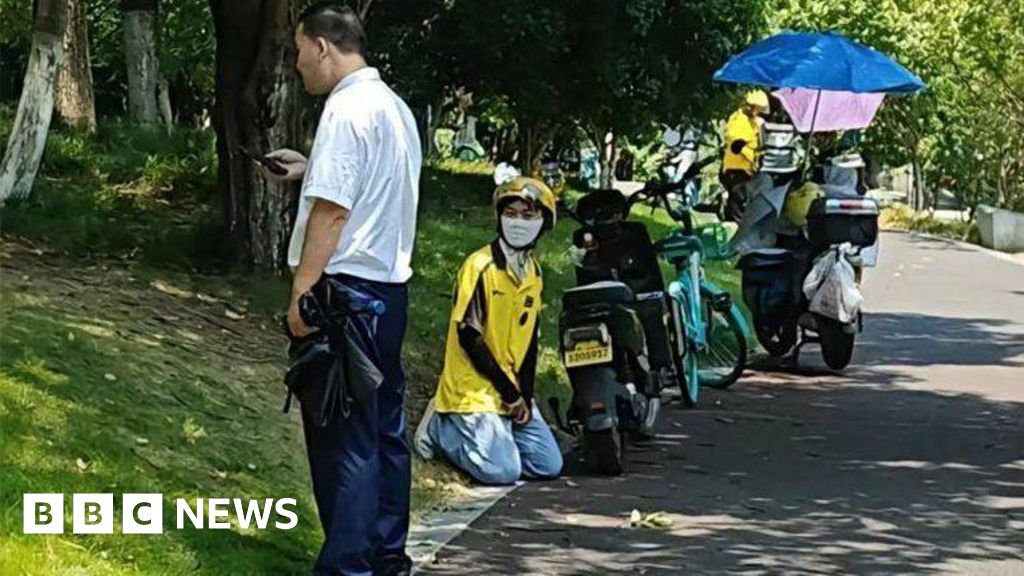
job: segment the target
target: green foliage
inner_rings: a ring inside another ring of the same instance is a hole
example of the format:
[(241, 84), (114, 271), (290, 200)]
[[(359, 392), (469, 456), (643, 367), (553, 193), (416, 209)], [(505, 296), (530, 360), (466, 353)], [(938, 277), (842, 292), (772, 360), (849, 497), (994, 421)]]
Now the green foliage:
[(813, 29), (837, 29), (894, 57), (925, 80), (930, 89), (918, 96), (888, 99), (867, 139), (868, 148), (892, 165), (915, 160), (922, 166), (926, 183), (932, 190), (951, 189), (966, 206), (987, 202), (1018, 209), (1024, 208), (1024, 84), (1024, 13), (1019, 2), (996, 0), (889, 0), (882, 2), (863, 0), (777, 0), (773, 20), (775, 28)]
[[(173, 109), (179, 117), (187, 120), (199, 118), (213, 102), (215, 49), (212, 22), (206, 0), (161, 1), (158, 16), (161, 34), (157, 40), (161, 71), (170, 84)], [(97, 112), (102, 116), (121, 115), (124, 111), (127, 87), (124, 51), (121, 1), (117, 0), (96, 0), (82, 3), (86, 11)], [(0, 0), (0, 20), (4, 23), (0, 30), (0, 70), (16, 74), (17, 78), (5, 78), (0, 87), (5, 97), (16, 99), (20, 90), (22, 69), (30, 46), (31, 36), (31, 3), (24, 0)], [(8, 94), (7, 81), (16, 90)]]
[[(4, 233), (42, 240), (54, 249), (76, 255), (113, 254), (156, 262), (184, 264), (201, 264), (224, 257), (215, 198), (216, 160), (212, 133), (181, 128), (171, 136), (139, 129), (123, 123), (103, 121), (95, 135), (56, 129), (50, 131), (35, 190), (27, 200), (9, 202), (3, 207)], [(0, 138), (5, 138), (10, 129), (10, 115), (0, 108)]]
[(624, 143), (622, 148), (633, 154), (634, 159), (634, 180), (641, 181), (648, 181), (658, 178), (660, 169), (665, 161), (668, 154), (660, 139), (653, 136), (645, 139), (639, 140), (640, 144), (633, 144), (629, 142)]
[[(373, 2), (366, 23), (367, 34), (370, 40), (369, 62), (380, 69), (389, 82), (414, 109), (421, 109), (429, 104), (438, 105), (437, 101), (444, 92), (443, 78), (436, 66), (431, 47), (435, 32), (433, 24), (449, 3), (444, 0), (389, 0)], [(352, 0), (347, 3), (356, 9), (358, 2)]]
[(765, 27), (761, 0), (695, 2), (691, 0), (590, 1), (568, 0), (539, 2), (535, 0), (458, 2), (439, 19), (436, 46), (449, 85), (466, 87), (485, 110), (484, 120), (503, 121), (502, 115), (494, 114), (493, 102), (500, 99), (519, 130), (523, 154), (528, 146), (543, 148), (564, 126), (581, 126), (589, 140), (601, 140), (609, 129), (622, 136), (636, 136), (657, 121), (677, 122), (687, 118), (703, 119), (720, 104), (722, 89), (711, 84), (711, 74), (737, 46), (746, 44)]
[(160, 2), (162, 29), (159, 50), (161, 72), (168, 81), (170, 86), (174, 111), (181, 118), (200, 118), (213, 104), (215, 89), (215, 42), (212, 18), (207, 0), (176, 0)]
[(23, 0), (0, 0), (0, 20), (3, 24), (0, 28), (0, 46), (27, 51), (31, 42), (32, 19), (32, 4)]
[(980, 244), (980, 234), (976, 223), (971, 221), (957, 220), (953, 221), (936, 219), (931, 213), (917, 213), (905, 204), (895, 204), (884, 209), (880, 217), (880, 223), (885, 229), (918, 232), (961, 241), (965, 241)]
[(570, 23), (562, 2), (550, 2), (542, 0), (479, 0), (472, 2), (458, 2), (438, 20), (434, 44), (438, 55), (439, 68), (445, 75), (445, 83), (454, 87), (465, 87), (479, 99), (504, 97), (511, 115), (524, 130), (539, 126), (550, 126), (562, 120), (566, 90), (565, 82), (571, 68), (568, 32)]
[(711, 83), (712, 73), (733, 53), (760, 35), (765, 25), (762, 2), (755, 0), (740, 2), (721, 1), (652, 0), (624, 3), (609, 0), (600, 2), (575, 2), (571, 8), (577, 23), (574, 45), (574, 84), (570, 108), (585, 128), (596, 127), (600, 133), (609, 130), (627, 137), (645, 129), (653, 122), (702, 122), (716, 110), (723, 87)]

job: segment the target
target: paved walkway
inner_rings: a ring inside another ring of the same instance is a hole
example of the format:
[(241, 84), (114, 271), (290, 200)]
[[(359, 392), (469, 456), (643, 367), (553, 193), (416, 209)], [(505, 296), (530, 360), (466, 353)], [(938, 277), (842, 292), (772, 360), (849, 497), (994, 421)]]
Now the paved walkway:
[[(867, 315), (852, 367), (840, 375), (825, 371), (815, 348), (807, 348), (799, 374), (750, 372), (731, 391), (707, 393), (696, 411), (669, 402), (656, 443), (629, 451), (627, 475), (612, 479), (585, 476), (576, 462), (561, 481), (526, 485), (498, 503), (445, 548), (422, 573), (454, 575), (534, 574), (551, 575), (618, 574), (1024, 574), (1024, 267), (960, 245), (899, 234), (884, 234), (879, 268), (868, 272), (865, 287)], [(629, 529), (627, 520), (632, 509), (667, 512), (675, 523), (667, 530)]]

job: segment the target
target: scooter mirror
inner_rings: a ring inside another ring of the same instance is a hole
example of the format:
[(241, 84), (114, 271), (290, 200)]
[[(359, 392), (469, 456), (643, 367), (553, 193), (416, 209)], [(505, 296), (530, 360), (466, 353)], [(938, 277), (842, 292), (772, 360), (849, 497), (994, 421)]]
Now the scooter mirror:
[(662, 139), (665, 145), (670, 148), (674, 148), (680, 145), (682, 141), (682, 135), (675, 128), (667, 128), (662, 135)]

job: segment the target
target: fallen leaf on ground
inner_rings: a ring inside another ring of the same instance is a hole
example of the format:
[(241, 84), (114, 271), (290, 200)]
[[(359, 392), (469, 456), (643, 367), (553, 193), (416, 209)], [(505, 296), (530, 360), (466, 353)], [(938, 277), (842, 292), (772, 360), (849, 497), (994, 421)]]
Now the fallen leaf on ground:
[(671, 527), (673, 523), (672, 519), (667, 516), (664, 512), (660, 511), (645, 514), (635, 509), (631, 512), (630, 519), (630, 526), (633, 527), (658, 529), (662, 529)]
[(155, 289), (166, 294), (182, 298), (190, 298), (194, 296), (193, 293), (173, 286), (159, 280), (151, 282), (150, 286)]

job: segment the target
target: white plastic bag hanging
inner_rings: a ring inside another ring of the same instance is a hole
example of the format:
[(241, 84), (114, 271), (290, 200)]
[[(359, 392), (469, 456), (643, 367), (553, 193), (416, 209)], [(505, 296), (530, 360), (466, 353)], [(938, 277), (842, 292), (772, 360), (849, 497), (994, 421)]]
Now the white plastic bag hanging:
[(859, 312), (863, 297), (856, 282), (854, 269), (848, 259), (853, 247), (848, 242), (829, 250), (817, 258), (803, 285), (804, 294), (809, 299), (809, 311), (837, 320), (842, 323), (850, 323), (855, 320)]

